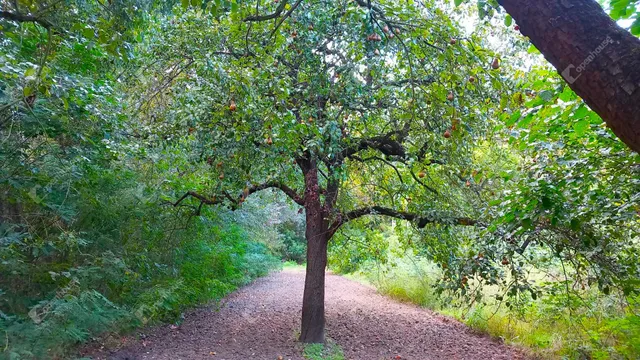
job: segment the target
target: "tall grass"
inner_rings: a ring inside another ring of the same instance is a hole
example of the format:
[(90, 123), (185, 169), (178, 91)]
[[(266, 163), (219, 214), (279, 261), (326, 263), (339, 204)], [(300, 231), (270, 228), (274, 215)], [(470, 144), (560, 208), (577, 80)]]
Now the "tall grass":
[[(373, 284), (381, 293), (402, 301), (414, 303), (457, 319), (478, 331), (489, 334), (506, 342), (523, 348), (535, 356), (551, 359), (561, 358), (568, 359), (640, 359), (640, 299), (626, 298), (619, 294), (604, 295), (594, 291), (585, 290), (581, 295), (581, 299), (570, 299), (576, 302), (571, 308), (567, 307), (567, 294), (548, 295), (514, 311), (508, 310), (504, 304), (479, 302), (469, 306), (461, 301), (444, 300), (433, 290), (438, 276), (438, 269), (429, 261), (411, 256), (404, 256), (384, 265), (368, 262), (350, 277)], [(485, 289), (486, 295), (490, 295), (493, 289)]]

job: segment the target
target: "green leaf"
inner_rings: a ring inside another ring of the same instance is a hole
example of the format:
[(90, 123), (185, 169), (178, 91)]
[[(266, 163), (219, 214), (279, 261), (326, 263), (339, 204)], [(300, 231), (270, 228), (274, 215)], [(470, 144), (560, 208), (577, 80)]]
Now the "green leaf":
[(34, 89), (28, 86), (25, 86), (23, 89), (23, 95), (24, 97), (28, 97), (34, 94)]
[(90, 39), (94, 38), (95, 37), (95, 33), (94, 29), (90, 28), (85, 28), (82, 32), (82, 34), (85, 38)]
[(458, 6), (462, 4), (464, 0), (454, 0), (455, 7), (456, 6)]
[(36, 68), (34, 67), (30, 67), (25, 70), (24, 76), (27, 77), (28, 77), (32, 76), (36, 74)]
[(550, 101), (553, 97), (554, 93), (553, 92), (548, 90), (543, 90), (545, 91), (542, 91), (537, 95), (541, 98), (546, 101)]
[(512, 17), (510, 16), (512, 15), (508, 15), (505, 17), (504, 24), (507, 26), (511, 26), (513, 21)]
[(572, 230), (577, 231), (580, 229), (581, 222), (580, 224), (580, 222), (577, 218), (573, 218), (570, 225)]
[(578, 136), (584, 135), (590, 127), (590, 122), (589, 120), (585, 118), (573, 124), (573, 129)]
[(640, 36), (640, 17), (638, 17), (632, 24), (630, 30), (633, 35)]

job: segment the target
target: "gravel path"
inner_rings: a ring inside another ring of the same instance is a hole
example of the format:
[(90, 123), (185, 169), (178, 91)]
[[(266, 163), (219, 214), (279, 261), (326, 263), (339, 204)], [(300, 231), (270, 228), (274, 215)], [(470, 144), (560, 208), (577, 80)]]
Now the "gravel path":
[[(295, 340), (299, 332), (304, 272), (296, 269), (288, 269), (258, 280), (253, 284), (230, 295), (218, 311), (215, 307), (200, 308), (188, 314), (180, 326), (164, 326), (149, 330), (144, 339), (127, 341), (118, 352), (109, 354), (106, 350), (91, 350), (94, 359), (150, 359), (177, 360), (184, 359), (233, 360), (257, 359), (272, 360), (282, 359), (301, 360), (302, 346)], [(399, 359), (526, 359), (520, 352), (487, 337), (476, 334), (463, 324), (451, 319), (412, 305), (401, 303), (380, 295), (373, 289), (339, 276), (327, 274), (326, 288), (327, 336), (341, 346), (347, 359), (360, 360)]]

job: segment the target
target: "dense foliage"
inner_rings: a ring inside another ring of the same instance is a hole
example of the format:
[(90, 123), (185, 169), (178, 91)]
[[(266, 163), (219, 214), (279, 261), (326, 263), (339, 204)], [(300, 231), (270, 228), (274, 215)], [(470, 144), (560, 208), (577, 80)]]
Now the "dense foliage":
[[(2, 358), (51, 358), (65, 352), (70, 345), (90, 339), (105, 331), (115, 331), (157, 320), (176, 321), (184, 309), (212, 299), (217, 299), (277, 266), (275, 255), (282, 246), (280, 239), (274, 239), (268, 248), (261, 236), (242, 224), (243, 213), (234, 215), (217, 209), (204, 209), (200, 215), (162, 203), (164, 197), (172, 197), (180, 176), (181, 156), (178, 149), (164, 148), (142, 153), (127, 140), (123, 99), (126, 94), (117, 83), (117, 75), (129, 61), (134, 20), (127, 17), (127, 8), (104, 12), (100, 3), (82, 2), (51, 10), (50, 22), (56, 25), (2, 21), (2, 66), (0, 86), (2, 139), (0, 145), (0, 325), (2, 331)], [(46, 4), (19, 2), (21, 9), (47, 14)], [(264, 226), (264, 214), (271, 214), (274, 209), (257, 208), (251, 213), (257, 218), (255, 226)]]

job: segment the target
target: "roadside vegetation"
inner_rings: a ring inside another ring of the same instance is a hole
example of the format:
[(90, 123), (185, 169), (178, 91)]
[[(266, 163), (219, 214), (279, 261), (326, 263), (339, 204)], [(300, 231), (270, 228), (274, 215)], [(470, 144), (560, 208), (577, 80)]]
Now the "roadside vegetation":
[[(375, 287), (380, 293), (401, 301), (418, 305), (457, 319), (480, 332), (485, 333), (521, 348), (527, 353), (545, 359), (565, 358), (570, 359), (634, 359), (640, 357), (640, 297), (617, 293), (605, 295), (595, 290), (571, 286), (568, 293), (564, 286), (562, 265), (558, 263), (548, 268), (546, 274), (529, 267), (529, 279), (537, 286), (555, 286), (555, 291), (536, 299), (524, 299), (515, 307), (509, 307), (506, 303), (509, 299), (497, 301), (496, 295), (500, 296), (497, 287), (485, 287), (471, 299), (460, 300), (439, 292), (439, 283), (443, 275), (442, 269), (416, 248), (401, 249), (394, 234), (386, 231), (384, 257), (373, 256), (357, 265), (357, 269), (351, 268), (343, 276)], [(335, 257), (344, 257), (346, 253), (336, 252)], [(333, 270), (340, 271), (335, 265)]]

